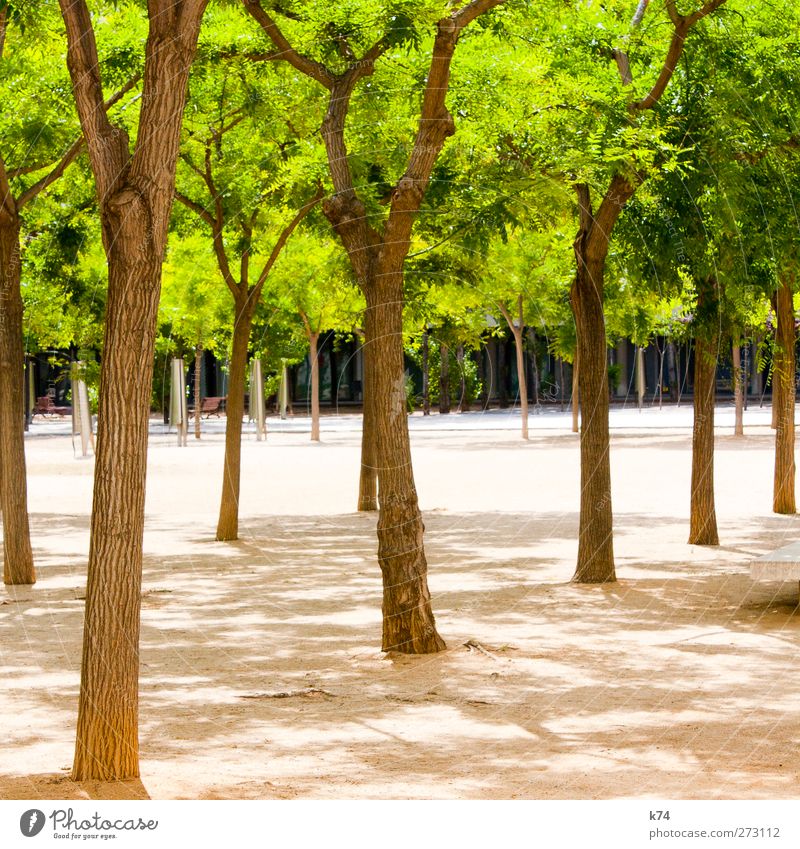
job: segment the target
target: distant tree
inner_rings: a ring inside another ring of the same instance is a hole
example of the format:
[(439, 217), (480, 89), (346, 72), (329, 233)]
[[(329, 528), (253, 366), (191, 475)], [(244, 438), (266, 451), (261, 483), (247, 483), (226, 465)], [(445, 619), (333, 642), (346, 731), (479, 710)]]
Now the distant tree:
[[(35, 199), (62, 176), (84, 147), (73, 111), (64, 101), (65, 73), (59, 66), (50, 10), (40, 4), (0, 3), (0, 63), (3, 69), (2, 89), (4, 105), (0, 126), (2, 145), (0, 152), (0, 433), (0, 508), (3, 524), (4, 580), (6, 584), (33, 584), (36, 579), (30, 539), (24, 447), (24, 369), (23, 304), (21, 291), (22, 249), (20, 239), (24, 218)], [(98, 105), (104, 114), (133, 84)]]
[[(252, 324), (268, 278), (277, 259), (296, 228), (322, 197), (322, 190), (314, 190), (313, 167), (303, 155), (303, 140), (292, 123), (282, 124), (284, 116), (275, 97), (242, 80), (241, 69), (232, 64), (220, 65), (213, 56), (198, 65), (190, 83), (192, 96), (181, 152), (176, 199), (204, 223), (217, 261), (220, 285), (226, 286), (233, 301), (231, 350), (229, 360), (224, 471), (216, 538), (221, 541), (238, 539), (242, 431), (248, 354)], [(259, 265), (251, 271), (251, 262)]]
[(217, 267), (208, 240), (196, 234), (180, 238), (175, 235), (171, 240), (163, 270), (162, 292), (159, 307), (159, 323), (168, 326), (172, 349), (176, 342), (192, 351), (194, 362), (194, 431), (196, 440), (201, 438), (201, 378), (203, 353), (216, 353), (227, 318), (224, 301), (225, 293), (219, 284)]
[(351, 279), (351, 272), (344, 264), (341, 248), (328, 240), (309, 234), (300, 234), (284, 251), (268, 282), (267, 299), (271, 305), (282, 310), (287, 318), (291, 313), (298, 319), (297, 330), (308, 344), (310, 372), (311, 441), (320, 441), (320, 385), (318, 344), (321, 333), (325, 331), (352, 333), (363, 319), (364, 306), (363, 297)]

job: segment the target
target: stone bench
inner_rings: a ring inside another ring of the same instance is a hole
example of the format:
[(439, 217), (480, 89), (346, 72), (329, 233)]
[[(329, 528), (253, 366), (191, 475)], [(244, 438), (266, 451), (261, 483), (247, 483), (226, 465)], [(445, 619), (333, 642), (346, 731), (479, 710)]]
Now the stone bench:
[(771, 581), (780, 582), (791, 581), (800, 582), (800, 542), (795, 542), (761, 556), (750, 563), (750, 576), (753, 581)]

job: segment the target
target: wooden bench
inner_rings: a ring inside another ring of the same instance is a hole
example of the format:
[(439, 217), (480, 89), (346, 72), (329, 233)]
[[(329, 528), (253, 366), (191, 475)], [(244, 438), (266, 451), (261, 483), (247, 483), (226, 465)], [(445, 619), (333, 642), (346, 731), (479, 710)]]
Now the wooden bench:
[(201, 400), (201, 416), (210, 417), (211, 414), (219, 416), (225, 409), (226, 396), (222, 397), (207, 397)]
[(777, 582), (796, 581), (800, 587), (800, 542), (795, 542), (761, 556), (750, 563), (750, 578), (755, 581), (772, 581)]
[(43, 396), (37, 398), (31, 417), (37, 414), (43, 415), (55, 415), (62, 416), (71, 415), (72, 411), (72, 407), (61, 406), (57, 406), (49, 395)]

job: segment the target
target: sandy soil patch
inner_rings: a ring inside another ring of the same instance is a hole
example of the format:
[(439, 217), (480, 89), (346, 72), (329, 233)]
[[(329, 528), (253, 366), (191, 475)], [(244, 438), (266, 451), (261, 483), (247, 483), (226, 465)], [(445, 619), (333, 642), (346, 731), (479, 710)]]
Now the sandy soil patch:
[(585, 588), (570, 583), (577, 548), (578, 444), (569, 432), (538, 434), (524, 445), (511, 433), (426, 433), (413, 436), (416, 474), (427, 530), (427, 550), (434, 609), (449, 651), (430, 657), (386, 656), (380, 652), (380, 590), (373, 516), (354, 513), (359, 447), (354, 433), (329, 434), (319, 446), (301, 434), (272, 434), (267, 443), (244, 442), (241, 540), (233, 545), (213, 541), (223, 448), (218, 435), (178, 450), (167, 437), (153, 439), (150, 452), (141, 647), (141, 782), (76, 786), (69, 781), (78, 688), (92, 461), (75, 460), (69, 438), (29, 439), (30, 502), (39, 582), (34, 588), (4, 588), (0, 593), (0, 708), (5, 741), (0, 758), (0, 798), (613, 798), (795, 798), (800, 770), (800, 685), (794, 655), (800, 641), (797, 584), (752, 584), (747, 571), (752, 557), (799, 538), (800, 519), (771, 515), (772, 435), (758, 428), (743, 439), (720, 435), (716, 460), (720, 548), (687, 546), (691, 436), (675, 430), (614, 437), (612, 454), (618, 584)]

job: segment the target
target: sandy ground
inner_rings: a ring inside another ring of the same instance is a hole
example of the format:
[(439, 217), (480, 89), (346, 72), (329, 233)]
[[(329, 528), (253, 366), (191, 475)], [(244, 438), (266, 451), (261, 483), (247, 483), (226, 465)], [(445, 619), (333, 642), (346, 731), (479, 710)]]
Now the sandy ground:
[(800, 765), (800, 683), (793, 652), (800, 642), (797, 584), (753, 584), (747, 566), (753, 557), (799, 538), (800, 518), (771, 515), (772, 434), (760, 425), (738, 440), (722, 428), (717, 449), (717, 507), (722, 545), (715, 549), (687, 546), (691, 435), (681, 427), (616, 434), (612, 454), (618, 584), (599, 587), (574, 586), (578, 497), (578, 442), (567, 430), (539, 432), (525, 445), (511, 432), (415, 432), (414, 465), (427, 528), (427, 550), (434, 609), (449, 651), (430, 657), (386, 656), (380, 652), (380, 585), (373, 516), (354, 513), (359, 451), (356, 432), (328, 432), (316, 446), (302, 433), (272, 433), (265, 444), (247, 436), (243, 452), (242, 539), (233, 545), (213, 541), (222, 463), (221, 435), (213, 434), (180, 450), (165, 436), (152, 439), (148, 485), (141, 651), (141, 782), (76, 786), (67, 779), (74, 739), (93, 461), (75, 459), (69, 437), (29, 438), (30, 506), (39, 580), (35, 587), (0, 590), (0, 712), (4, 729), (0, 761), (0, 798), (554, 798), (796, 798)]

